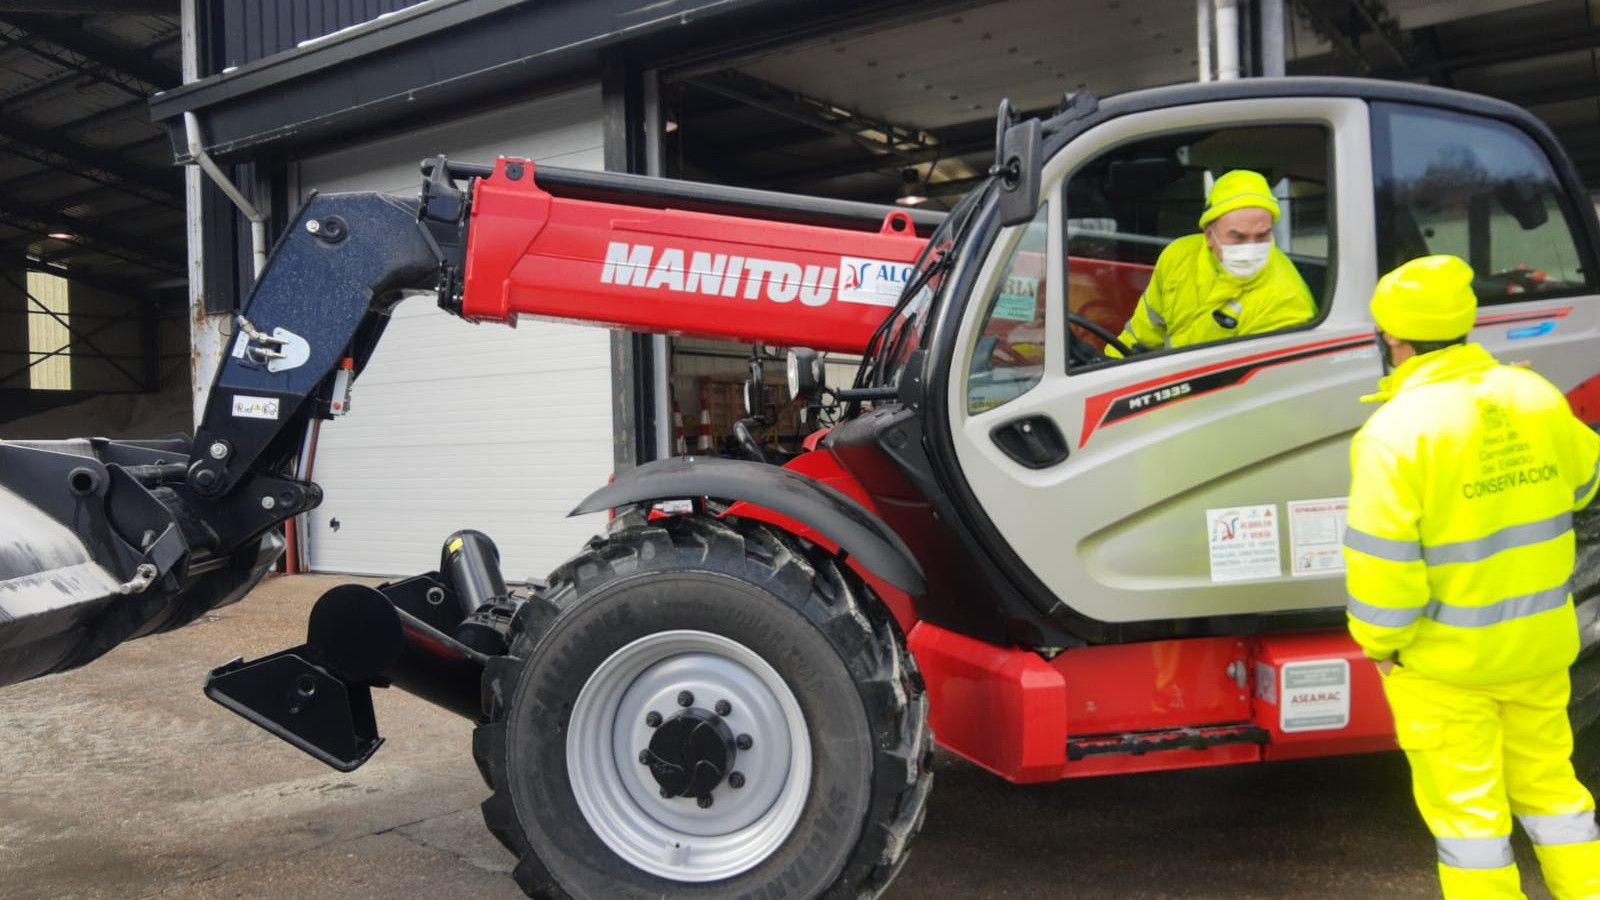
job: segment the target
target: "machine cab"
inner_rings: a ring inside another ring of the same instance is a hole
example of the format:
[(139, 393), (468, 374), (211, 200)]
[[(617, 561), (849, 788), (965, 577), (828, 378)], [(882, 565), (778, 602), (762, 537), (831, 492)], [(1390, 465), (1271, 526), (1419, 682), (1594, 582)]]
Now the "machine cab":
[[(1572, 396), (1581, 415), (1600, 420), (1600, 406), (1588, 398), (1600, 312), (1594, 305), (1594, 221), (1574, 174), (1543, 126), (1514, 107), (1398, 85), (1389, 96), (1347, 96), (1336, 85), (1290, 81), (1278, 86), (1188, 86), (1114, 98), (1082, 120), (1047, 128), (1037, 212), (1030, 222), (1002, 228), (975, 212), (974, 248), (947, 278), (953, 296), (928, 334), (930, 382), (943, 388), (927, 405), (929, 445), (962, 508), (964, 524), (1001, 554), (1000, 568), (1023, 572), (1055, 602), (1100, 623), (1150, 623), (1329, 610), (1344, 606), (1341, 553), (1350, 438), (1375, 407), (1359, 402), (1382, 374), (1367, 302), (1379, 275), (1416, 255), (1455, 253), (1475, 266), (1481, 309), (1473, 338), (1505, 361), (1525, 361)], [(1272, 329), (1192, 343), (1173, 341), (1140, 354), (1107, 353), (1150, 284), (1155, 263), (1170, 244), (1195, 233), (1207, 190), (1222, 173), (1242, 167), (1265, 175), (1281, 211), (1272, 235), (1310, 295), (1311, 317)]]

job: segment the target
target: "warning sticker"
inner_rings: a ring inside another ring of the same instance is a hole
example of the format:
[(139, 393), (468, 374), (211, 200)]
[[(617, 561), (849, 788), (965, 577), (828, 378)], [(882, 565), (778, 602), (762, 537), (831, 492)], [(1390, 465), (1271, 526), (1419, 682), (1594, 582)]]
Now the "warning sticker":
[(1287, 512), (1290, 525), (1290, 550), (1291, 574), (1296, 577), (1342, 573), (1345, 568), (1342, 553), (1342, 542), (1345, 529), (1348, 498), (1340, 498), (1288, 501)]
[(1280, 728), (1284, 733), (1342, 729), (1348, 726), (1350, 718), (1350, 674), (1348, 660), (1338, 659), (1284, 663), (1281, 670)]
[(1280, 577), (1282, 573), (1279, 544), (1279, 528), (1275, 505), (1210, 509), (1206, 511), (1209, 542), (1211, 580), (1217, 582)]
[(276, 420), (279, 414), (279, 402), (277, 398), (240, 395), (233, 395), (232, 416), (237, 417)]

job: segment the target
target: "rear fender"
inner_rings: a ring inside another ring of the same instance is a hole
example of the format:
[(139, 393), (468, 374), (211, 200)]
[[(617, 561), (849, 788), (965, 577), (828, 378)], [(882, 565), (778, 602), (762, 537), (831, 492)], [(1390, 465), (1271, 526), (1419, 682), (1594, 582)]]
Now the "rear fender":
[(765, 521), (790, 532), (847, 554), (875, 589), (885, 586), (901, 597), (895, 613), (905, 627), (911, 598), (926, 593), (924, 570), (905, 543), (860, 499), (866, 495), (835, 465), (829, 472), (821, 453), (809, 453), (784, 468), (747, 461), (694, 457), (676, 457), (645, 464), (618, 476), (612, 483), (592, 493), (573, 510), (572, 515), (598, 512), (635, 504), (675, 499), (708, 497), (736, 501), (727, 514)]

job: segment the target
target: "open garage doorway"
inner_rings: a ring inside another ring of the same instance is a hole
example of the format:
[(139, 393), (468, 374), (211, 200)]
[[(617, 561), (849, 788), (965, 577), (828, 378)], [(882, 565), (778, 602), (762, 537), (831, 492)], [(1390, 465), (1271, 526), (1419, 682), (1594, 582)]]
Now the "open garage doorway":
[[(1055, 0), (1005, 0), (890, 22), (661, 74), (659, 115), (660, 172), (668, 177), (848, 200), (946, 211), (982, 179), (992, 161), (997, 107), (1004, 98), (1025, 115), (1047, 114), (1077, 90), (1106, 94), (1193, 79), (1197, 63), (1193, 0), (1109, 0), (1092, 15), (1072, 16)], [(745, 414), (742, 391), (754, 347), (730, 342), (674, 339), (670, 359), (674, 452), (741, 455), (732, 431)], [(769, 407), (757, 438), (769, 454), (791, 454), (816, 423), (801, 422), (784, 386), (783, 348), (760, 348)], [(849, 386), (857, 360), (843, 353), (826, 355), (828, 384)]]

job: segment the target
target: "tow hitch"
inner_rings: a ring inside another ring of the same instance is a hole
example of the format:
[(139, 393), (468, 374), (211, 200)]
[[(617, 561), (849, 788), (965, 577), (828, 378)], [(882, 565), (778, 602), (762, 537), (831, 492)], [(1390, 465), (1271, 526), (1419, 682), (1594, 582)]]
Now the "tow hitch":
[(207, 678), (205, 692), (211, 699), (339, 771), (351, 771), (366, 763), (381, 745), (370, 690), (394, 685), (474, 722), (481, 718), (481, 677), (491, 658), (506, 653), (511, 616), (529, 598), (512, 596), (500, 574), (498, 550), (485, 534), (462, 530), (446, 540), (439, 570), (377, 587), (355, 584), (338, 585), (322, 595), (311, 609), (306, 643), (250, 662), (238, 658), (215, 669)]

